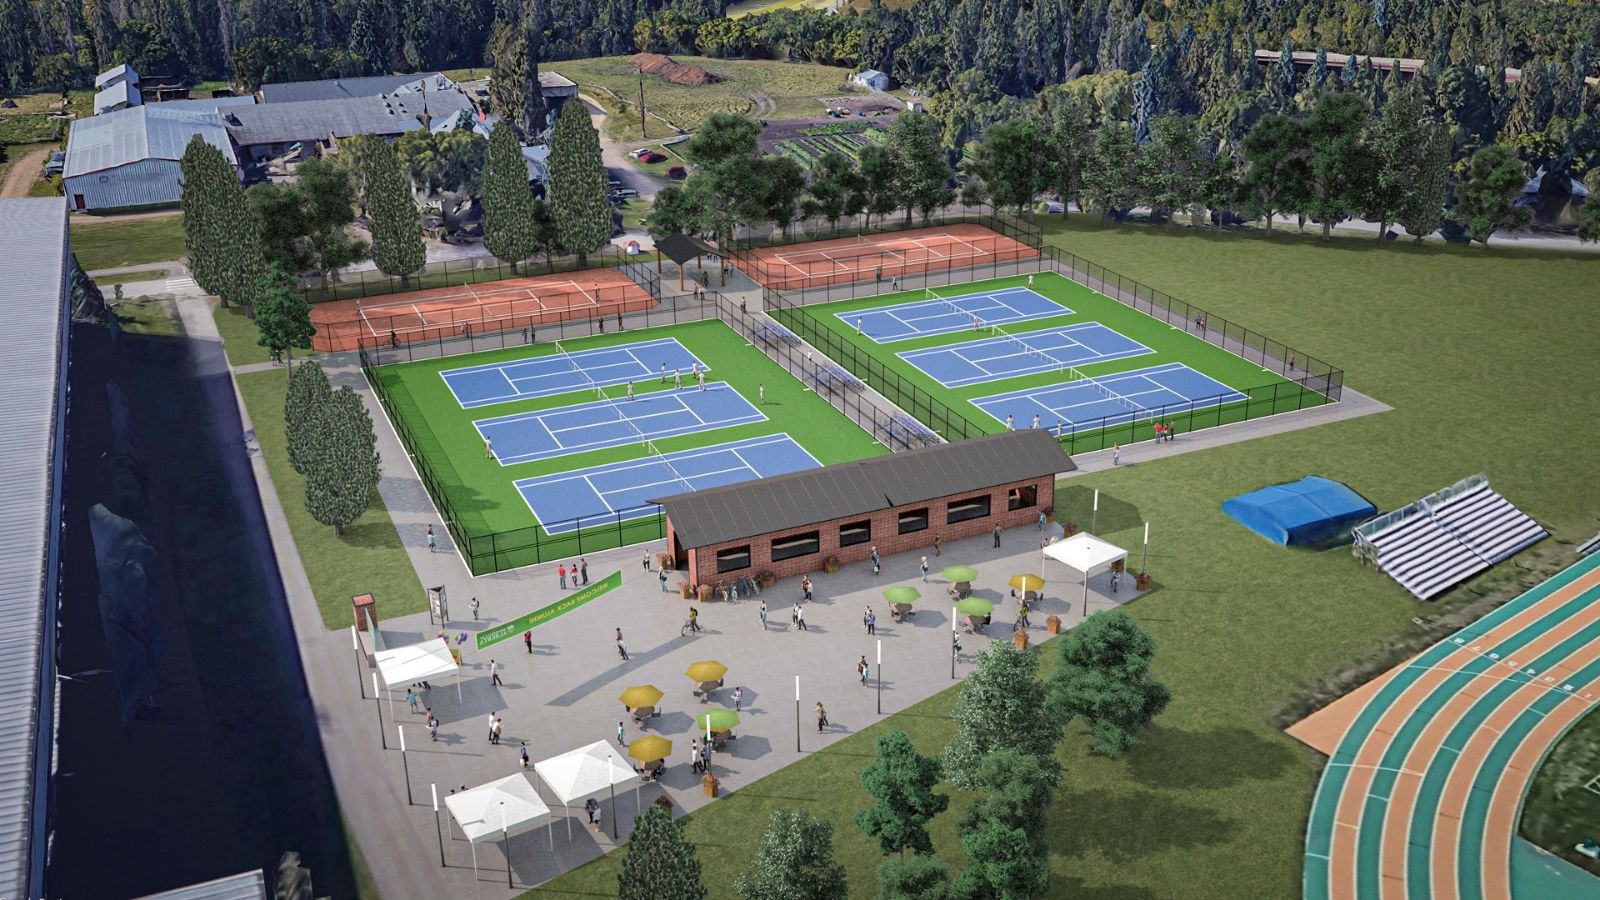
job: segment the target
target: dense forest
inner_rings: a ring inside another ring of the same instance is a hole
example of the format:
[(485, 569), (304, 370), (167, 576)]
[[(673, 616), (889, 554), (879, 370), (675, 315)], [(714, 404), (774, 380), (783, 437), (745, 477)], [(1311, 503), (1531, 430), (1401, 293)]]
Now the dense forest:
[[(228, 77), (249, 88), (262, 81), (490, 65), (495, 47), (516, 46), (526, 63), (650, 50), (727, 57), (784, 58), (878, 68), (930, 98), (946, 147), (954, 152), (995, 122), (1010, 121), (1063, 92), (1086, 103), (1094, 120), (1128, 121), (1141, 145), (1149, 141), (1151, 123), (1170, 115), (1193, 117), (1212, 145), (1239, 145), (1255, 124), (1267, 115), (1306, 113), (1330, 88), (1360, 94), (1375, 117), (1402, 86), (1402, 73), (1354, 63), (1353, 54), (1417, 58), (1425, 65), (1403, 79), (1429, 115), (1451, 128), (1455, 161), (1491, 144), (1505, 144), (1534, 166), (1555, 162), (1578, 174), (1600, 165), (1600, 90), (1584, 82), (1599, 70), (1600, 4), (1575, 0), (927, 0), (891, 7), (878, 0), (842, 13), (789, 9), (735, 19), (724, 18), (724, 0), (398, 0), (80, 0), (0, 0), (0, 92), (86, 86), (97, 69), (127, 61), (143, 72), (199, 78)], [(1277, 66), (1258, 66), (1252, 56), (1262, 47), (1282, 56)], [(1316, 65), (1296, 68), (1290, 53), (1315, 50)]]

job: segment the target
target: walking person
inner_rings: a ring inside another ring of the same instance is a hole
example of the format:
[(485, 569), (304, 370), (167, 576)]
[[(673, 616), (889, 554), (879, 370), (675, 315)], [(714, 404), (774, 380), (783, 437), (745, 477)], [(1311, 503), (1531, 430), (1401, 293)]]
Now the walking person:
[(1046, 520), (1046, 514), (1041, 510), (1038, 515), (1037, 528), (1038, 531), (1042, 531)]
[(807, 631), (809, 630), (804, 619), (804, 608), (797, 605), (796, 610), (796, 620), (798, 629)]
[(496, 729), (497, 720), (494, 712), (490, 713), (488, 719), (488, 740), (491, 744), (495, 743)]
[(878, 575), (880, 571), (880, 558), (876, 547), (874, 544), (870, 550), (870, 554), (869, 558), (871, 563), (874, 575)]
[(596, 824), (596, 815), (598, 811), (598, 801), (592, 797), (585, 802), (584, 808), (587, 814), (589, 823)]
[(742, 686), (737, 686), (732, 693), (732, 698), (735, 704), (735, 712), (737, 713), (741, 710), (742, 698)]
[(491, 675), (491, 682), (492, 686), (503, 686), (503, 682), (498, 673), (498, 664), (496, 660), (491, 658), (489, 666)]
[(1026, 629), (1029, 625), (1029, 607), (1025, 599), (1021, 604), (1018, 617), (1015, 624), (1015, 630)]
[(940, 534), (936, 533), (933, 538), (933, 545), (936, 557), (941, 555), (942, 536)]
[(628, 661), (629, 657), (620, 627), (615, 630), (615, 642), (620, 658), (624, 661)]
[(630, 401), (635, 400), (635, 394), (633, 384), (631, 381), (627, 383), (625, 393), (625, 400)]
[(617, 726), (617, 738), (619, 745), (626, 747), (625, 734), (623, 722), (618, 721)]
[(1005, 430), (1009, 432), (1014, 430), (1014, 415), (1008, 414), (1005, 421)]
[(697, 737), (691, 741), (691, 767), (693, 772), (699, 773), (701, 769), (701, 762), (699, 742), (699, 738)]
[(525, 740), (519, 748), (519, 754), (521, 766), (524, 769), (528, 769), (530, 757)]
[(503, 726), (503, 718), (497, 717), (493, 729), (493, 743), (498, 746), (502, 740)]
[(587, 573), (587, 567), (586, 560), (580, 557), (579, 570), (581, 578), (581, 583), (586, 585), (589, 581)]
[(485, 437), (484, 442), (485, 451), (486, 455), (486, 459), (494, 459), (494, 451), (492, 445), (492, 441), (487, 437)]
[(706, 388), (706, 377), (704, 372), (700, 372), (696, 376), (698, 387), (699, 390), (703, 392)]
[(420, 698), (414, 689), (416, 685), (410, 685), (406, 692), (406, 699), (409, 711), (413, 714), (419, 713), (419, 708)]
[(871, 636), (875, 634), (875, 628), (876, 618), (875, 614), (869, 605), (865, 611), (863, 621), (867, 636)]
[(683, 381), (681, 373), (681, 370), (675, 370), (673, 384), (675, 390), (681, 390), (683, 386)]
[(664, 361), (660, 367), (660, 383), (665, 384), (667, 378), (665, 369), (666, 369)]
[(866, 686), (868, 678), (867, 672), (868, 670), (868, 663), (865, 655), (862, 655), (856, 667), (857, 674), (861, 685)]
[(479, 619), (480, 604), (478, 598), (474, 597), (469, 602), (469, 606), (474, 621), (478, 621)]
[(862, 335), (862, 318), (858, 317), (855, 324), (855, 333), (858, 337)]
[(689, 613), (689, 626), (691, 632), (698, 632), (702, 629), (698, 624), (698, 611), (696, 607), (691, 607)]
[(819, 699), (815, 706), (815, 712), (817, 720), (817, 730), (819, 735), (828, 724), (826, 712), (823, 704)]
[(993, 548), (1001, 548), (1001, 528), (997, 525), (993, 531)]
[(793, 606), (791, 610), (791, 627), (798, 630), (800, 605), (797, 601)]
[(767, 631), (768, 619), (768, 611), (766, 602), (763, 599), (760, 603), (759, 618), (763, 631)]
[(664, 568), (658, 571), (658, 579), (661, 591), (662, 592), (667, 592), (667, 585), (668, 577), (667, 570)]
[(432, 523), (427, 525), (426, 536), (426, 540), (430, 553), (437, 552), (437, 542)]
[(758, 384), (758, 397), (759, 405), (765, 405), (765, 393), (764, 384)]
[(564, 563), (559, 565), (558, 566), (558, 575), (560, 586), (563, 590), (567, 587), (566, 578), (566, 568)]
[(526, 630), (523, 636), (523, 640), (527, 653), (531, 655), (533, 653), (531, 633), (531, 630)]
[(803, 599), (807, 602), (812, 601), (812, 583), (808, 575), (803, 577), (801, 585), (803, 593)]
[(1027, 286), (1032, 289), (1034, 282), (1034, 275), (1030, 273), (1027, 278)]
[(439, 722), (429, 709), (427, 715), (427, 726), (430, 736), (431, 741), (437, 742), (437, 737)]
[(711, 772), (712, 752), (712, 742), (708, 739), (701, 747), (701, 758), (702, 770), (707, 773)]
[(1120, 461), (1120, 443), (1114, 443), (1112, 450), (1113, 465), (1118, 465)]
[(646, 550), (643, 555), (642, 564), (642, 569), (646, 572), (650, 571), (651, 557), (650, 551)]
[(928, 582), (929, 566), (928, 557), (925, 555), (921, 557), (920, 567), (923, 584)]

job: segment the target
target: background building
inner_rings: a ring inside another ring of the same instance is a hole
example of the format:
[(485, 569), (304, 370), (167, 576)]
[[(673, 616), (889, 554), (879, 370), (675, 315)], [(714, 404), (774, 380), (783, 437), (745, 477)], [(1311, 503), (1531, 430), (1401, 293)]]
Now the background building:
[(179, 162), (190, 139), (197, 134), (223, 152), (230, 162), (236, 162), (232, 144), (215, 110), (205, 111), (188, 106), (168, 109), (166, 104), (149, 104), (73, 121), (70, 133), (64, 175), (65, 193), (72, 210), (92, 210), (178, 203), (181, 187)]

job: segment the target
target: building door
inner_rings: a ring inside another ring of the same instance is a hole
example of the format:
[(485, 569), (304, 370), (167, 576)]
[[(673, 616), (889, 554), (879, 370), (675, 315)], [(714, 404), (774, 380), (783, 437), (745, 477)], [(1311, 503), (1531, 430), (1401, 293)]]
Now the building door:
[(73, 196), (74, 209), (81, 211), (86, 208), (84, 197), (82, 194), (75, 194)]

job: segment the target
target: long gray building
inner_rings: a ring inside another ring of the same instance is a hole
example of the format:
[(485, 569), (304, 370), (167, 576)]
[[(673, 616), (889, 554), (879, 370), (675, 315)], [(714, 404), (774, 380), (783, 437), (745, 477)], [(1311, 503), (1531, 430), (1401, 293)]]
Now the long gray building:
[(73, 210), (88, 210), (173, 204), (179, 201), (181, 189), (179, 162), (191, 137), (197, 135), (222, 151), (229, 162), (235, 162), (233, 147), (216, 109), (166, 108), (166, 104), (148, 104), (76, 120), (71, 127), (64, 172), (64, 191)]
[(0, 897), (48, 897), (44, 883), (55, 706), (55, 656), (65, 455), (69, 334), (67, 209), (61, 198), (0, 200), (0, 233), (7, 235), (7, 251), (0, 258), (0, 382), (0, 423), (0, 536), (0, 648), (0, 754)]

